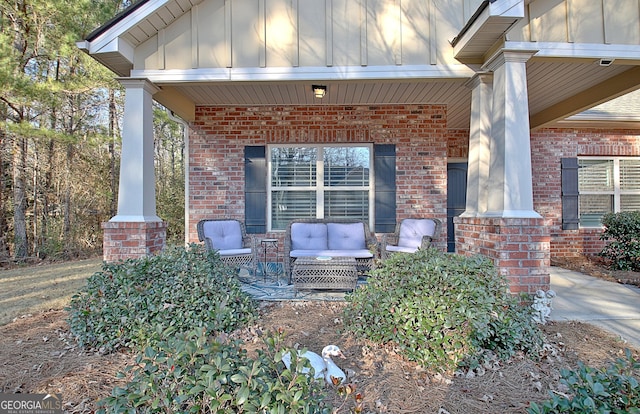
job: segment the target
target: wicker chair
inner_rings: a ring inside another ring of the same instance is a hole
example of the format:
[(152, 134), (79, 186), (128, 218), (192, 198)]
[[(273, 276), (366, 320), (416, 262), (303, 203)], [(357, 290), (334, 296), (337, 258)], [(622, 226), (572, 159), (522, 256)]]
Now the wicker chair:
[(437, 219), (413, 218), (406, 218), (397, 224), (395, 232), (391, 234), (384, 234), (382, 240), (381, 253), (381, 257), (384, 261), (391, 254), (399, 252), (408, 253), (413, 253), (419, 249), (425, 249), (429, 247), (431, 243), (439, 234), (441, 227), (441, 221)]
[(198, 222), (197, 229), (199, 240), (204, 242), (207, 249), (216, 250), (220, 255), (222, 261), (226, 264), (234, 267), (238, 269), (243, 266), (248, 268), (255, 276), (257, 263), (257, 246), (254, 238), (247, 235), (244, 224), (241, 221), (232, 219), (206, 219)]

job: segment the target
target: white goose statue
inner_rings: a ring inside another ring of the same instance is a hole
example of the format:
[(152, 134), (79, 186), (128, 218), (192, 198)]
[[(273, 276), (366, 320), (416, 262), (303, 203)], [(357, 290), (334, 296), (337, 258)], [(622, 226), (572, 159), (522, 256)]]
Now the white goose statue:
[[(310, 364), (314, 369), (314, 378), (318, 379), (324, 377), (324, 373), (326, 369), (326, 364), (322, 357), (315, 353), (307, 350), (303, 352), (298, 351), (298, 359), (303, 358), (309, 360)], [(290, 369), (291, 361), (291, 354), (288, 352), (282, 355), (282, 360), (285, 365), (287, 369)], [(306, 367), (302, 369), (302, 373), (307, 374), (309, 373), (310, 369)]]
[[(323, 349), (322, 354), (323, 359), (325, 363), (326, 368), (325, 373), (325, 378), (326, 382), (330, 385), (337, 385), (345, 382), (347, 377), (343, 370), (340, 369), (333, 361), (331, 357), (333, 356), (337, 356), (344, 359), (345, 357), (338, 346), (334, 345), (328, 345)], [(338, 384), (333, 384), (333, 377), (340, 381)]]
[[(323, 377), (328, 384), (332, 384), (332, 377), (339, 379), (343, 383), (346, 379), (346, 375), (333, 361), (331, 357), (335, 356), (346, 358), (337, 345), (328, 345), (322, 349), (322, 356), (310, 351), (298, 352), (298, 357), (308, 359), (311, 365), (314, 369), (314, 378), (319, 379)], [(282, 361), (289, 370), (291, 362), (291, 356), (288, 352), (283, 355)], [(308, 368), (304, 368), (302, 372), (306, 374), (310, 372)]]

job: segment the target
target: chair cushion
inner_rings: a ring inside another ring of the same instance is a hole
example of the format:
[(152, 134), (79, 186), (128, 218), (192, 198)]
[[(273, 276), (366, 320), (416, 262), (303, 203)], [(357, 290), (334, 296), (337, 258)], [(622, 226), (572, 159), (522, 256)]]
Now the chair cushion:
[(323, 223), (293, 223), (291, 226), (291, 250), (318, 250), (327, 249), (328, 246), (327, 241), (327, 226)]
[(398, 246), (418, 249), (417, 248), (421, 246), (423, 236), (426, 235), (432, 237), (435, 231), (436, 226), (434, 221), (429, 219), (404, 219), (401, 224), (398, 242)]
[(328, 248), (332, 250), (344, 250), (365, 249), (367, 248), (365, 239), (364, 226), (362, 223), (327, 223), (328, 235)]
[(340, 257), (368, 258), (373, 257), (373, 254), (367, 249), (343, 250), (337, 250), (326, 249), (322, 250), (292, 250), (290, 253), (290, 257), (296, 258), (301, 257), (319, 256)]
[(219, 250), (239, 249), (243, 248), (243, 240), (241, 227), (239, 222), (235, 220), (221, 220), (219, 221), (208, 221), (204, 223), (203, 228), (204, 237), (208, 238), (212, 243), (214, 249)]
[(232, 249), (221, 251), (219, 251), (220, 256), (234, 256), (249, 255), (253, 254), (251, 248), (243, 248), (241, 249)]
[(391, 252), (416, 253), (417, 249), (418, 248), (409, 247), (395, 246), (391, 245), (387, 245), (386, 247), (386, 251)]

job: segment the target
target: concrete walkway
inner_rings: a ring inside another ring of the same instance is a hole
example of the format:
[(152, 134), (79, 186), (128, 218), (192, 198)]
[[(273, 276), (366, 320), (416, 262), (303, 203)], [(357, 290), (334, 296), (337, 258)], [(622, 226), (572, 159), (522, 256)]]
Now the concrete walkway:
[(577, 272), (557, 267), (550, 267), (551, 287), (558, 295), (553, 300), (550, 320), (565, 321), (573, 320), (587, 322), (603, 328), (618, 336), (625, 341), (634, 346), (640, 348), (640, 288), (608, 281), (593, 277)]

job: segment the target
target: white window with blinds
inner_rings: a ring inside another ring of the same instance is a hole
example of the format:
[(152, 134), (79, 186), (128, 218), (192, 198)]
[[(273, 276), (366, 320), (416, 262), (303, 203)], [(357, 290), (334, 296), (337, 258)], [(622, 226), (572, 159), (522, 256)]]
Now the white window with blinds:
[(269, 231), (285, 230), (289, 222), (294, 219), (313, 218), (350, 218), (363, 220), (369, 222), (373, 214), (373, 172), (371, 167), (373, 163), (373, 145), (353, 144), (340, 145), (311, 145), (307, 146), (273, 145), (268, 147), (268, 200), (269, 212), (267, 220)]
[(612, 212), (619, 212), (640, 210), (640, 158), (630, 157), (620, 157), (610, 158), (591, 157), (579, 159), (578, 182), (580, 226), (585, 227), (601, 227), (601, 219), (604, 214)]

